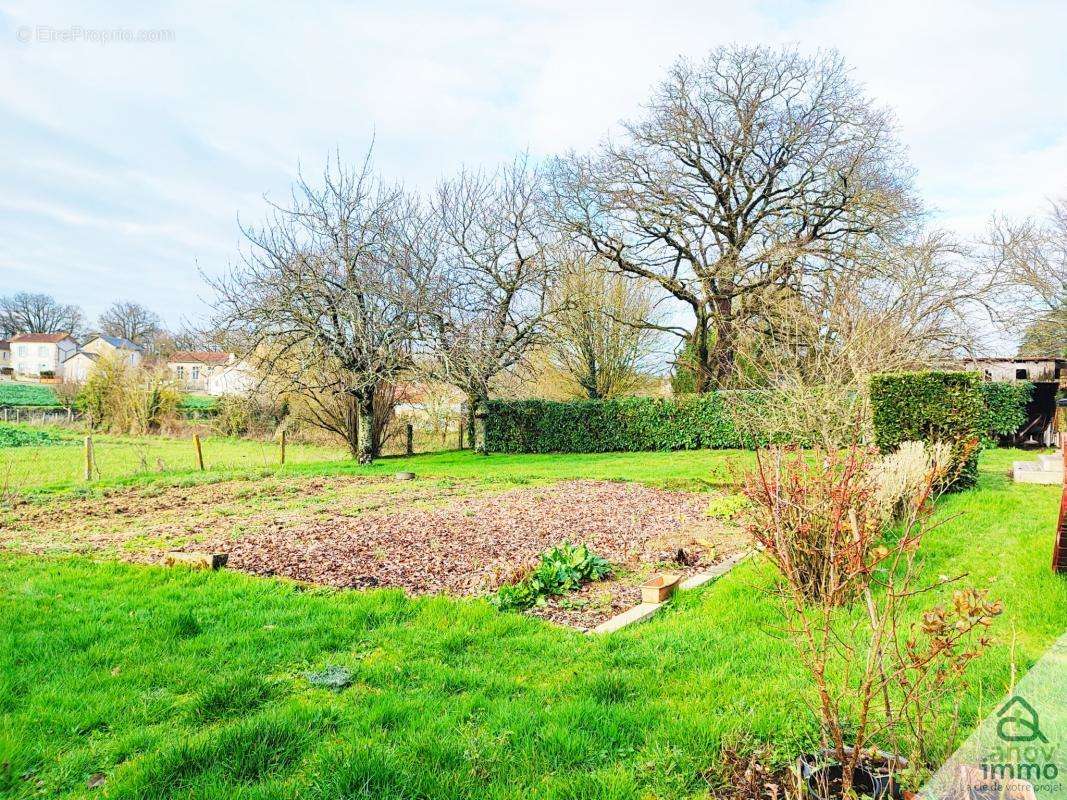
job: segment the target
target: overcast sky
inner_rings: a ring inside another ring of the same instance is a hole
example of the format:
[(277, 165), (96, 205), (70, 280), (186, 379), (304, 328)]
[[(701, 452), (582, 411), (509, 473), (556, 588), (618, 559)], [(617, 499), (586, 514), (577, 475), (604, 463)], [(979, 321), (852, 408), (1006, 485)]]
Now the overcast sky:
[[(622, 118), (634, 115), (671, 62), (725, 43), (796, 43), (803, 49), (838, 48), (875, 101), (894, 108), (926, 202), (937, 210), (936, 223), (974, 236), (993, 213), (1041, 214), (1051, 196), (1067, 196), (1067, 2), (974, 2), (938, 0), (859, 2), (628, 2), (523, 1), (471, 3), (229, 3), (226, 11), (208, 3), (0, 2), (0, 294), (26, 288), (81, 304), (93, 319), (113, 299), (133, 299), (157, 309), (172, 326), (203, 314), (206, 292), (197, 269), (215, 273), (233, 259), (238, 243), (237, 219), (259, 220), (266, 195), (282, 199), (298, 165), (315, 171), (335, 147), (355, 160), (375, 137), (378, 168), (418, 189), (463, 165), (493, 164), (526, 148), (536, 157), (596, 143)], [(164, 41), (98, 41), (112, 28)]]

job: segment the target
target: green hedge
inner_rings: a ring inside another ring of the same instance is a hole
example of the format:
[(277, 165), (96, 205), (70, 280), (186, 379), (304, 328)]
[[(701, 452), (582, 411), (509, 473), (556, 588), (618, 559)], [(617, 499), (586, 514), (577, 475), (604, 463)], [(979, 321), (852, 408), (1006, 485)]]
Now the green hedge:
[[(905, 441), (951, 441), (959, 444), (971, 440), (981, 441), (986, 431), (987, 411), (980, 376), (973, 372), (930, 372), (884, 374), (872, 376), (870, 388), (873, 426), (877, 445), (884, 452), (891, 451)], [(950, 489), (960, 489), (972, 486), (976, 482), (978, 453), (976, 449), (961, 468), (959, 476)]]
[(984, 429), (989, 437), (989, 443), (995, 443), (995, 437), (1012, 435), (1027, 422), (1026, 407), (1031, 398), (1034, 388), (1032, 383), (1021, 381), (1017, 382), (984, 382), (980, 385), (986, 408), (986, 418)]
[(486, 404), (486, 442), (489, 452), (515, 453), (657, 451), (740, 448), (766, 443), (761, 436), (740, 433), (727, 404), (759, 404), (768, 401), (764, 392), (726, 391), (670, 399), (638, 397), (567, 402), (540, 400), (507, 401), (493, 400)]

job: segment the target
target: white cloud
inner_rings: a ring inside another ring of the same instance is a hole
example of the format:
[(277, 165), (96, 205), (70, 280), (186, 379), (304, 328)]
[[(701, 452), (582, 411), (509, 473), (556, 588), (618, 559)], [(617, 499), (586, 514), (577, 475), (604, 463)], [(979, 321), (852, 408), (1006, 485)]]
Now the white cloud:
[[(883, 2), (590, 2), (527, 0), (516, 4), (344, 3), (142, 4), (8, 2), (0, 5), (0, 214), (0, 266), (4, 290), (38, 284), (97, 313), (120, 285), (137, 299), (154, 304), (172, 321), (203, 311), (197, 265), (213, 272), (235, 253), (238, 213), (251, 220), (263, 212), (262, 194), (283, 195), (299, 163), (314, 171), (335, 147), (355, 158), (376, 135), (377, 162), (385, 172), (421, 187), (462, 164), (493, 163), (527, 147), (536, 155), (592, 145), (622, 118), (635, 114), (666, 67), (679, 55), (698, 57), (717, 44), (733, 42), (797, 43), (803, 48), (836, 47), (874, 98), (895, 109), (925, 197), (939, 212), (938, 221), (972, 235), (993, 212), (1040, 213), (1048, 197), (1067, 193), (1067, 56), (1060, 40), (1067, 23), (1067, 4), (1052, 2), (993, 3), (958, 0)], [(175, 41), (155, 44), (17, 43), (20, 26), (172, 28)]]

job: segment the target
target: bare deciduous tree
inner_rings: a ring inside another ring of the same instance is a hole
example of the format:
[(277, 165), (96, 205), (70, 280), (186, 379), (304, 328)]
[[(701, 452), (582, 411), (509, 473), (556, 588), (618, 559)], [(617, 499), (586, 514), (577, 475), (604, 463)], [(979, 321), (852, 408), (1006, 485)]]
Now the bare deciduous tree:
[(548, 309), (546, 296), (553, 272), (545, 252), (548, 232), (543, 193), (539, 176), (522, 156), (491, 175), (466, 171), (439, 185), (433, 203), (433, 222), (440, 234), (441, 250), (435, 257), (442, 293), (433, 312), (425, 316), (425, 341), (431, 352), (426, 366), (434, 376), (459, 388), (468, 398), (468, 431), (473, 443), (473, 418), (475, 406), (488, 398), (494, 378), (516, 365), (542, 334)]
[(111, 336), (124, 338), (146, 348), (150, 347), (154, 341), (163, 331), (162, 321), (157, 314), (141, 304), (130, 301), (116, 301), (98, 317), (97, 324), (101, 333)]
[(835, 267), (843, 244), (862, 236), (878, 237), (894, 230), (913, 208), (909, 193), (910, 173), (897, 141), (889, 112), (872, 107), (835, 53), (804, 57), (794, 51), (755, 47), (722, 47), (698, 64), (680, 60), (655, 92), (645, 117), (626, 125), (622, 143), (606, 143), (594, 157), (572, 156), (555, 162), (557, 211), (568, 228), (620, 271), (652, 281), (684, 305), (692, 319), (692, 328), (682, 331), (689, 339), (697, 368), (696, 391), (724, 384), (733, 372), (737, 338), (749, 316), (758, 309), (757, 296), (771, 287), (802, 286), (809, 273)]
[(1029, 219), (1018, 221), (997, 217), (991, 224), (987, 245), (989, 258), (1008, 290), (1005, 314), (1010, 328), (1024, 329), (1020, 355), (1067, 355), (1067, 201), (1054, 202), (1045, 221)]
[(774, 402), (747, 410), (759, 417), (750, 421), (753, 427), (800, 441), (814, 441), (825, 447), (836, 447), (862, 436), (869, 417), (867, 385), (873, 373), (920, 369), (975, 353), (982, 335), (978, 322), (991, 311), (990, 281), (947, 234), (935, 231), (903, 246), (887, 248), (858, 248), (849, 255), (849, 268), (821, 273), (804, 294), (781, 289), (762, 295), (761, 312), (750, 331), (738, 339), (739, 367), (736, 384), (743, 388), (771, 389)]
[(248, 356), (262, 373), (298, 392), (324, 392), (349, 399), (348, 445), (364, 464), (377, 456), (374, 436), (375, 392), (411, 365), (412, 343), (431, 291), (430, 259), (416, 253), (423, 240), (423, 218), (413, 200), (398, 186), (384, 184), (372, 171), (369, 153), (360, 167), (351, 170), (338, 159), (326, 166), (319, 186), (299, 177), (288, 205), (272, 204), (272, 215), (262, 226), (243, 228), (248, 245), (239, 263), (223, 278), (211, 281), (218, 294), (218, 328), (244, 342)]
[(13, 295), (0, 297), (0, 335), (7, 337), (20, 333), (68, 333), (76, 338), (84, 332), (84, 316), (82, 311), (77, 305), (60, 303), (50, 295), (39, 293), (20, 292)]
[(575, 384), (582, 396), (595, 399), (631, 393), (643, 382), (640, 370), (655, 347), (657, 334), (647, 323), (652, 319), (654, 300), (649, 286), (611, 270), (599, 257), (573, 253), (563, 260), (545, 352), (549, 364)]

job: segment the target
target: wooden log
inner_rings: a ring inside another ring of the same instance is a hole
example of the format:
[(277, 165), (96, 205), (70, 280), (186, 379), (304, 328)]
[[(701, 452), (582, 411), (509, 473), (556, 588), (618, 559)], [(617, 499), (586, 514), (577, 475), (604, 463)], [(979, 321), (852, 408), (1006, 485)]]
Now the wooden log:
[(228, 554), (222, 553), (168, 551), (163, 558), (163, 564), (167, 566), (186, 566), (198, 569), (207, 569), (216, 570), (226, 566), (228, 559)]

